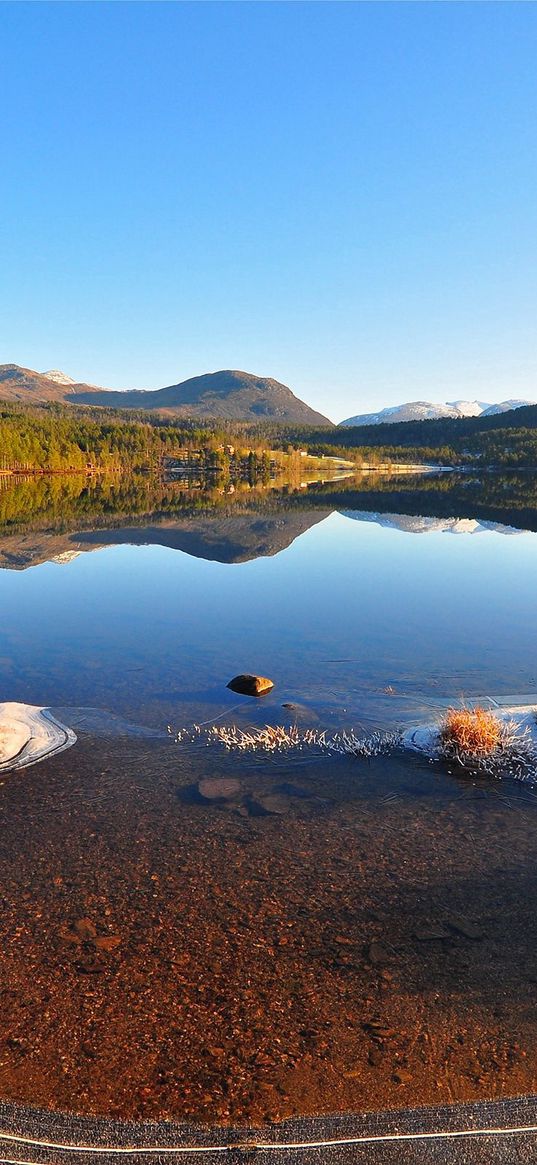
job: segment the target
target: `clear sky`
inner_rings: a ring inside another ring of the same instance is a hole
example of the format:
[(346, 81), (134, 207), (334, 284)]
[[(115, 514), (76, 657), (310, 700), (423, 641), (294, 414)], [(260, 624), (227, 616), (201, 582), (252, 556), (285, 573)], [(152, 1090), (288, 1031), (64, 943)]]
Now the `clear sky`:
[(0, 360), (43, 370), (55, 366), (78, 378), (110, 387), (160, 387), (199, 373), (230, 367), (276, 377), (333, 419), (411, 399), (537, 397), (537, 5), (530, 3), (231, 3), (4, 3), (0, 5), (1, 83), (0, 136)]

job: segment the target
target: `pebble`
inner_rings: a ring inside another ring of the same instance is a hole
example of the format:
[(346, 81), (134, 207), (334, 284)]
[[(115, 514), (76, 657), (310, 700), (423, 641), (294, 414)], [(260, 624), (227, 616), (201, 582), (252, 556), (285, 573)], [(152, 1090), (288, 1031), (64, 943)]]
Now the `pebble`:
[(389, 961), (390, 957), (389, 953), (382, 943), (374, 939), (369, 945), (367, 951), (369, 961), (375, 966), (382, 967)]
[(399, 1068), (394, 1071), (392, 1075), (392, 1079), (395, 1083), (400, 1084), (407, 1084), (411, 1082), (413, 1078), (411, 1072), (403, 1068)]
[(93, 922), (87, 917), (76, 920), (74, 924), (74, 929), (76, 933), (82, 941), (91, 941), (95, 939), (97, 935), (97, 929)]

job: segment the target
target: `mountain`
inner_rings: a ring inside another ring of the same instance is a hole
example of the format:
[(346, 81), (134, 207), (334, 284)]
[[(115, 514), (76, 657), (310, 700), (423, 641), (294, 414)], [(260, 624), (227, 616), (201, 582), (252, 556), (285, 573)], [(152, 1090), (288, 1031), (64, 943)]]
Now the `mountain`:
[(77, 384), (75, 380), (60, 370), (55, 369), (46, 371), (41, 374), (44, 378), (52, 381), (58, 384), (69, 385)]
[(340, 427), (387, 424), (435, 419), (486, 416), (493, 415), (535, 403), (527, 400), (511, 400), (491, 405), (485, 402), (460, 400), (443, 404), (437, 404), (425, 401), (417, 401), (386, 408), (376, 413), (358, 415), (340, 422)]
[(21, 570), (47, 562), (65, 566), (82, 553), (119, 545), (158, 546), (180, 551), (194, 557), (226, 564), (236, 564), (278, 555), (312, 527), (331, 515), (332, 508), (296, 512), (277, 511), (273, 513), (256, 512), (251, 514), (225, 517), (210, 516), (169, 519), (160, 519), (156, 514), (153, 521), (147, 520), (145, 524), (67, 533), (51, 532), (47, 529), (23, 531), (0, 538), (0, 569)]
[(157, 545), (185, 553), (192, 557), (228, 564), (235, 564), (278, 555), (309, 529), (329, 517), (332, 511), (327, 508), (297, 512), (254, 513), (249, 515), (193, 517), (156, 522), (138, 527), (86, 531), (70, 537), (80, 551), (114, 545)]
[(448, 517), (443, 518), (424, 516), (415, 516), (393, 513), (381, 513), (377, 512), (340, 510), (339, 512), (346, 518), (362, 522), (372, 522), (384, 527), (395, 529), (405, 533), (422, 534), (439, 532), (460, 535), (470, 535), (492, 532), (504, 535), (514, 535), (522, 532), (512, 526), (501, 523), (468, 518)]
[(483, 416), (490, 416), (497, 415), (516, 409), (535, 404), (536, 402), (525, 400), (514, 399), (495, 404), (489, 405), (484, 408), (481, 414)]
[(64, 373), (57, 370), (41, 373), (13, 364), (0, 365), (0, 399), (25, 401), (29, 403), (59, 401), (64, 403), (165, 412), (174, 416), (253, 421), (267, 420), (305, 425), (334, 426), (332, 422), (295, 396), (288, 387), (273, 379), (260, 377), (243, 371), (225, 370), (192, 378), (180, 383), (156, 390), (136, 390), (114, 391), (75, 381)]
[(103, 391), (84, 400), (84, 393), (80, 393), (80, 385), (76, 386), (76, 403), (83, 403), (172, 412), (177, 415), (204, 418), (218, 417), (233, 420), (270, 420), (303, 424), (332, 425), (331, 421), (296, 397), (288, 387), (275, 380), (236, 370), (224, 370), (191, 378), (183, 382), (153, 391)]
[[(79, 389), (83, 391), (85, 398), (99, 391), (90, 385), (76, 383), (62, 373), (55, 372), (44, 374), (13, 364), (0, 365), (0, 399), (30, 403), (65, 401), (67, 392), (71, 394), (70, 399), (75, 400), (73, 393)], [(64, 378), (60, 381), (59, 376)]]

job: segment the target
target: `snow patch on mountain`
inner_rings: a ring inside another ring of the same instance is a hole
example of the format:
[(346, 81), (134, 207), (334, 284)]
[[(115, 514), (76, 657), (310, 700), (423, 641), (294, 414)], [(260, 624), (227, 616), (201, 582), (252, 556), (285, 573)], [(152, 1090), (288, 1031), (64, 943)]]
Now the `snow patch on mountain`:
[(437, 403), (425, 401), (416, 401), (386, 408), (376, 413), (356, 415), (340, 422), (340, 427), (386, 424), (444, 418), (455, 418), (493, 415), (535, 403), (528, 400), (510, 400), (495, 404), (479, 401), (460, 401)]
[(489, 406), (485, 402), (458, 400), (459, 401), (447, 402), (447, 407), (451, 409), (456, 410), (455, 415), (469, 417), (482, 415), (483, 411)]
[(482, 416), (496, 415), (514, 409), (534, 404), (534, 401), (514, 399), (491, 405), (487, 405), (483, 410)]
[(44, 377), (59, 384), (72, 385), (78, 382), (60, 370), (53, 369), (40, 373)]
[(341, 515), (349, 519), (362, 522), (370, 522), (406, 533), (418, 534), (445, 533), (459, 535), (494, 533), (506, 535), (520, 535), (523, 531), (507, 525), (491, 521), (453, 517), (442, 518), (367, 511), (341, 510)]

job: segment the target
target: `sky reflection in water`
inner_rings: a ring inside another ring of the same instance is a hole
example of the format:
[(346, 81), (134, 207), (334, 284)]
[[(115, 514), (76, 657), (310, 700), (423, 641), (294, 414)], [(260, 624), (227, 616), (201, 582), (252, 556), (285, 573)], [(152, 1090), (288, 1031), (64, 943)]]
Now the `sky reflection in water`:
[(0, 601), (4, 615), (0, 637), (0, 653), (4, 662), (4, 698), (47, 704), (95, 705), (157, 725), (174, 713), (176, 723), (226, 708), (232, 701), (224, 685), (237, 671), (252, 670), (272, 676), (276, 690), (262, 708), (277, 710), (284, 699), (307, 700), (351, 721), (401, 715), (399, 700), (379, 698), (379, 691), (391, 685), (399, 697), (421, 692), (429, 698), (531, 691), (535, 686), (537, 534), (521, 533), (511, 536), (493, 531), (454, 535), (440, 531), (420, 535), (333, 513), (321, 522), (317, 522), (277, 555), (239, 563), (209, 561), (161, 546), (113, 546), (83, 554), (63, 565), (48, 562), (23, 571), (0, 571)]

